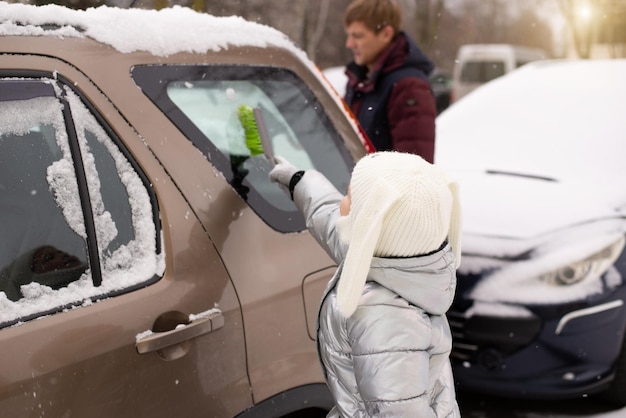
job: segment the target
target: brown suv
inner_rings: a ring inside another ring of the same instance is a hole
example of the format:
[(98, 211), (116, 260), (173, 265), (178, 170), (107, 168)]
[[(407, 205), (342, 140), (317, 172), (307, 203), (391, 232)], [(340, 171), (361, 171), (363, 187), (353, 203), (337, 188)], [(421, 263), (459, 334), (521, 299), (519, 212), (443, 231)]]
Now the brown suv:
[(272, 166), (264, 156), (251, 156), (236, 109), (241, 105), (262, 109), (275, 152), (302, 168), (316, 167), (345, 192), (353, 162), (366, 152), (356, 126), (317, 69), (285, 36), (270, 28), (235, 18), (216, 18), (179, 7), (158, 11), (126, 10), (104, 7), (79, 12), (56, 6), (38, 7), (0, 2), (0, 292), (0, 417), (252, 417), (323, 416), (332, 403), (316, 355), (315, 329), (320, 295), (336, 267), (310, 236), (289, 197), (266, 176)]

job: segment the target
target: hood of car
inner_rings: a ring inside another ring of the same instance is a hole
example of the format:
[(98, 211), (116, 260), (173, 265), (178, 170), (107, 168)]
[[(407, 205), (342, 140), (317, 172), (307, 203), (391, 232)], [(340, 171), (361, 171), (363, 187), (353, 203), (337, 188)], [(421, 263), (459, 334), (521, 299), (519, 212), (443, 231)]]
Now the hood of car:
[(463, 213), (463, 253), (484, 254), (498, 252), (500, 256), (515, 256), (534, 248), (560, 235), (567, 235), (573, 230), (578, 230), (592, 224), (603, 225), (608, 221), (622, 223), (625, 214), (626, 194), (620, 193), (617, 188), (575, 181), (562, 181), (530, 174), (495, 171), (468, 171), (458, 172), (450, 171), (460, 184), (460, 195)]
[(531, 63), (492, 81), (464, 97), (438, 116), (436, 126), (437, 143), (435, 157), (437, 165), (454, 175), (460, 183), (464, 215), (463, 253), (508, 257), (523, 256), (524, 252), (555, 243), (585, 230), (587, 235), (580, 236), (583, 241), (599, 236), (605, 221), (624, 222), (626, 196), (618, 181), (626, 177), (626, 165), (623, 160), (626, 143), (623, 139), (626, 121), (619, 110), (626, 101), (626, 85), (623, 81), (626, 65), (626, 59), (610, 60), (548, 60)]

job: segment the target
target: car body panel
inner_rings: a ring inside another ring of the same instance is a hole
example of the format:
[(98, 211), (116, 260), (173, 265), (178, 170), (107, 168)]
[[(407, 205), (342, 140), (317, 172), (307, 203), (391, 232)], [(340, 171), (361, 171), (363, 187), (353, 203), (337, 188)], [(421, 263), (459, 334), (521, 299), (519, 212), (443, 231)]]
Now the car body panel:
[[(149, 181), (157, 201), (164, 261), (163, 276), (150, 285), (94, 303), (0, 330), (0, 346), (10, 363), (3, 363), (0, 408), (17, 417), (38, 409), (52, 416), (76, 415), (103, 416), (171, 416), (180, 413), (182, 404), (187, 416), (200, 416), (233, 417), (269, 400), (276, 406), (267, 417), (306, 401), (306, 393), (314, 394), (311, 406), (328, 406), (329, 398), (317, 389), (325, 385), (316, 351), (314, 328), (321, 293), (336, 266), (306, 231), (286, 234), (275, 230), (252, 209), (211, 162), (150, 99), (132, 76), (133, 69), (142, 66), (169, 66), (253, 65), (284, 68), (294, 73), (311, 90), (343, 142), (346, 152), (354, 160), (365, 154), (364, 139), (319, 70), (295, 49), (269, 45), (232, 45), (200, 53), (182, 52), (160, 55), (141, 50), (121, 53), (115, 48), (87, 37), (61, 36), (0, 36), (0, 77), (46, 76), (72, 86), (113, 131)], [(141, 341), (174, 331), (175, 325), (192, 326), (191, 316), (216, 311), (224, 322), (209, 332), (156, 352), (138, 353)], [(285, 394), (300, 397), (287, 407), (279, 402)]]
[[(46, 404), (48, 413), (61, 416), (69, 410), (94, 416), (129, 416), (176, 413), (177, 408), (172, 401), (184, 393), (187, 402), (228, 414), (252, 406), (252, 400), (241, 402), (249, 394), (240, 306), (224, 266), (211, 261), (217, 257), (214, 248), (196, 219), (188, 217), (189, 207), (167, 175), (135, 134), (123, 121), (104, 97), (95, 92), (90, 99), (101, 99), (102, 112), (108, 114), (117, 127), (128, 128), (122, 133), (127, 141), (133, 138), (147, 174), (162, 180), (156, 186), (158, 195), (169, 204), (162, 205), (160, 214), (165, 224), (176, 221), (177, 231), (173, 237), (166, 228), (163, 235), (167, 267), (163, 278), (152, 286), (94, 304), (3, 330), (0, 334), (0, 345), (10, 362), (3, 366), (3, 410), (14, 411), (14, 416), (22, 416), (24, 405)], [(215, 307), (220, 306), (228, 324), (222, 330), (195, 339), (186, 355), (176, 361), (166, 362), (154, 353), (139, 356), (135, 350), (135, 341), (137, 334), (150, 330), (161, 315), (168, 312), (178, 312), (182, 315), (196, 314)], [(223, 362), (230, 368), (219, 380), (199, 368), (197, 373), (183, 372), (195, 369), (204, 352), (218, 352), (225, 343), (231, 347), (226, 358), (212, 360)], [(158, 402), (151, 402), (151, 410), (142, 409), (146, 405), (137, 402), (134, 410), (122, 399), (133, 399), (137, 390), (150, 392)], [(222, 398), (216, 402), (194, 395), (209, 390), (216, 394), (237, 393), (232, 406)], [(163, 365), (171, 377), (172, 387), (159, 384), (153, 375), (163, 373)], [(98, 394), (98, 390), (105, 387), (114, 391), (120, 401), (118, 405), (110, 403), (111, 393)], [(94, 393), (94, 398), (67, 397), (79, 390)], [(210, 270), (213, 281), (197, 281)], [(64, 72), (54, 63), (59, 73), (71, 75), (72, 71)], [(173, 387), (180, 390), (178, 395), (171, 391)], [(97, 404), (100, 395), (102, 406)], [(68, 341), (78, 342), (68, 345)]]
[[(575, 303), (559, 306), (560, 312), (537, 312), (536, 317), (540, 325), (539, 333), (522, 342), (515, 343), (511, 341), (519, 335), (511, 335), (511, 322), (500, 316), (475, 316), (473, 320), (482, 319), (479, 330), (485, 336), (478, 340), (472, 333), (476, 329), (465, 322), (450, 326), (456, 337), (453, 358), (455, 377), (461, 388), (510, 397), (523, 397), (539, 399), (567, 399), (600, 392), (607, 389), (615, 377), (612, 361), (620, 355), (626, 324), (626, 312), (622, 302), (626, 296), (626, 290), (622, 287), (586, 304)], [(585, 315), (567, 324), (563, 330), (557, 332), (566, 312), (579, 312), (606, 305), (608, 309)], [(503, 340), (508, 340), (511, 346), (508, 350), (497, 344)], [(525, 349), (526, 344), (532, 344), (532, 349)], [(467, 346), (473, 346), (477, 342), (476, 347), (468, 350)]]

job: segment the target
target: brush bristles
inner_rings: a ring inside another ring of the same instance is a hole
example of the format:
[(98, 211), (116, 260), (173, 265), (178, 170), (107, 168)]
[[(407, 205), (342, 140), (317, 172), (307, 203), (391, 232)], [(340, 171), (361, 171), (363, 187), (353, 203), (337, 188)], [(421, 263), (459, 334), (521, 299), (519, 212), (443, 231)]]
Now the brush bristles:
[(264, 152), (254, 113), (252, 108), (246, 105), (241, 105), (238, 109), (238, 118), (244, 130), (246, 147), (248, 148), (252, 156), (260, 155)]

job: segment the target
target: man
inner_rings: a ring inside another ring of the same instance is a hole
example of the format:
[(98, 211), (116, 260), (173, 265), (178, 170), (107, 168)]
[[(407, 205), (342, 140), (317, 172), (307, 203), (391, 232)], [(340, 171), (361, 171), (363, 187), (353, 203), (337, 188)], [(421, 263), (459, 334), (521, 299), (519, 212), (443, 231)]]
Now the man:
[(348, 7), (344, 16), (344, 25), (347, 37), (346, 47), (352, 50), (354, 61), (347, 65), (346, 74), (348, 78), (345, 100), (358, 119), (362, 127), (378, 151), (392, 150), (417, 154), (432, 164), (434, 155), (436, 104), (427, 77), (435, 66), (401, 29), (402, 12), (394, 0), (355, 0)]

